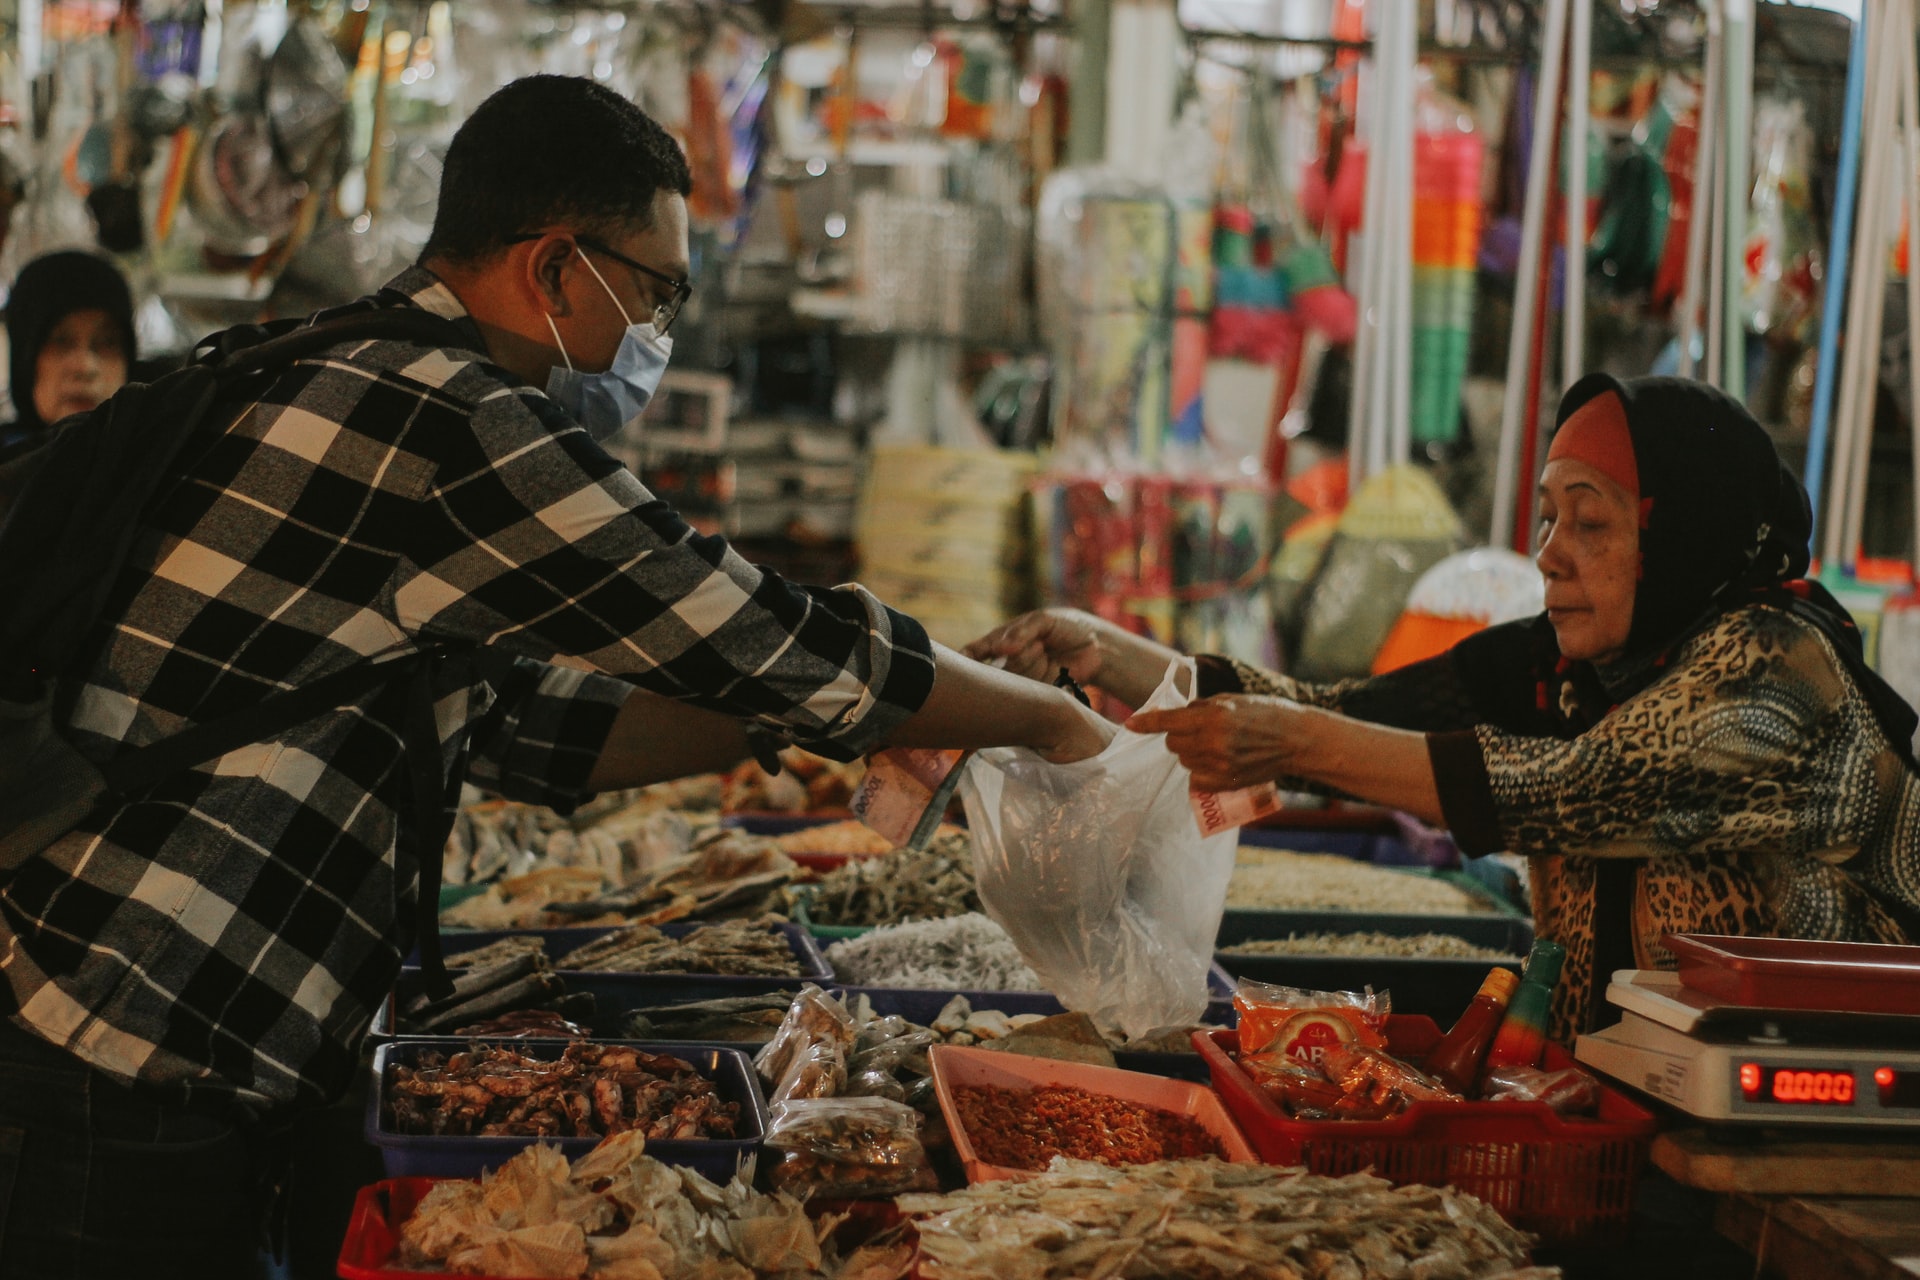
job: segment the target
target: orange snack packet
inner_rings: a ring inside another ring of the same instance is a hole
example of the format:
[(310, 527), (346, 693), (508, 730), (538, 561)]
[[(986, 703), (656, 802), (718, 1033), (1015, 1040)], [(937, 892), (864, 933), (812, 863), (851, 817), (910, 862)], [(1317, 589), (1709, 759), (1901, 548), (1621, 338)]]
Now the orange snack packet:
[(1338, 1045), (1353, 1044), (1382, 1050), (1387, 1046), (1383, 1028), (1391, 1007), (1388, 993), (1321, 992), (1305, 991), (1248, 980), (1241, 982), (1234, 1001), (1239, 1014), (1238, 1038), (1242, 1055), (1278, 1053), (1318, 1066), (1328, 1049)]

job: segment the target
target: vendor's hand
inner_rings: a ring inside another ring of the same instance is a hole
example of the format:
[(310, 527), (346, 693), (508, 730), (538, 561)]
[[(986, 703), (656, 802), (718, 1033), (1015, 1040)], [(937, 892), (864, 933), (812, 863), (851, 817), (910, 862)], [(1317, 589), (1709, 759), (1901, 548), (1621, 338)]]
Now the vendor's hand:
[(1193, 788), (1206, 791), (1226, 791), (1252, 786), (1292, 774), (1312, 710), (1290, 700), (1274, 697), (1232, 694), (1209, 698), (1181, 708), (1138, 713), (1126, 722), (1126, 728), (1145, 734), (1164, 733), (1168, 747), (1191, 773)]
[(1001, 625), (964, 647), (965, 655), (985, 663), (1001, 658), (1005, 670), (1025, 677), (1051, 682), (1063, 666), (1079, 684), (1097, 684), (1102, 662), (1100, 631), (1106, 624), (1091, 614), (1075, 609), (1051, 608), (1028, 612)]
[(1092, 757), (1104, 750), (1116, 732), (1115, 725), (1068, 695), (1061, 693), (1062, 708), (1057, 735), (1053, 740), (1036, 748), (1042, 756), (1052, 763), (1065, 764)]

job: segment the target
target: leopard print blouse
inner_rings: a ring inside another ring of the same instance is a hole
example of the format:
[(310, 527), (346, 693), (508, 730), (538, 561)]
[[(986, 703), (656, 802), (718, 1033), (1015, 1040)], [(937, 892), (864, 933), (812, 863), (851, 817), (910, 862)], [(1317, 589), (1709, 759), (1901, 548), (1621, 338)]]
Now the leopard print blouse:
[[(1693, 932), (1886, 942), (1920, 941), (1920, 777), (1890, 742), (1823, 633), (1785, 611), (1757, 604), (1727, 614), (1677, 649), (1665, 674), (1576, 738), (1531, 737), (1471, 722), (1463, 694), (1447, 687), (1449, 665), (1431, 662), (1374, 679), (1312, 686), (1250, 666), (1212, 660), (1200, 691), (1275, 695), (1431, 734), (1444, 811), (1453, 829), (1489, 832), (1469, 854), (1504, 849), (1530, 857), (1535, 930), (1568, 947), (1552, 1028), (1562, 1042), (1595, 1025), (1603, 1004), (1604, 975), (1595, 974), (1595, 886), (1603, 859), (1634, 860), (1630, 942), (1639, 967), (1675, 967), (1659, 940), (1668, 932)], [(1442, 767), (1441, 740), (1453, 733), (1479, 756), (1477, 777)]]

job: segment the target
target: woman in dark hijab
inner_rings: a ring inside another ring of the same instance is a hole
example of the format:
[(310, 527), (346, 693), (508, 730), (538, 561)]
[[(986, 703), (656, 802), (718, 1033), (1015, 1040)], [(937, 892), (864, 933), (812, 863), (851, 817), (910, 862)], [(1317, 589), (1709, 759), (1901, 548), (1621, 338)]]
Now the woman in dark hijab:
[[(1561, 1040), (1612, 1020), (1603, 1000), (1605, 975), (1618, 968), (1674, 966), (1660, 938), (1679, 931), (1893, 942), (1920, 940), (1920, 777), (1912, 757), (1915, 712), (1865, 664), (1853, 619), (1820, 585), (1805, 580), (1811, 522), (1805, 492), (1746, 409), (1710, 387), (1681, 380), (1590, 375), (1564, 396), (1539, 493), (1546, 613), (1475, 634), (1439, 657), (1375, 678), (1317, 687), (1222, 658), (1201, 658), (1199, 701), (1184, 710), (1136, 716), (1130, 727), (1164, 734), (1204, 789), (1227, 789), (1266, 780), (1388, 804), (1449, 827), (1465, 853), (1514, 852), (1530, 857), (1536, 931), (1568, 948), (1553, 1029)], [(968, 648), (974, 656), (1005, 655), (1010, 669), (1051, 674), (1059, 665), (1136, 706), (1162, 674), (1171, 652), (1081, 613), (1045, 610), (1013, 621)]]
[(110, 262), (86, 252), (62, 251), (37, 257), (22, 269), (12, 289), (6, 311), (10, 356), (10, 392), (17, 418), (10, 427), (0, 427), (0, 448), (37, 437), (61, 418), (94, 408), (126, 383), (136, 350), (131, 295), (126, 281)]

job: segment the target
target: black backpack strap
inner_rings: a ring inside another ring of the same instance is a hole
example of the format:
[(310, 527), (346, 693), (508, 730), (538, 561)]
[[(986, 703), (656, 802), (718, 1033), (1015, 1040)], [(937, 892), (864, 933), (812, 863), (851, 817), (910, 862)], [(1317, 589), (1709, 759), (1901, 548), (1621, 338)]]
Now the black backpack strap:
[(241, 376), (287, 365), (351, 341), (406, 341), (429, 347), (471, 351), (476, 345), (472, 336), (458, 323), (410, 305), (359, 309), (291, 326), (249, 326), (228, 330), (213, 336), (196, 359), (222, 377)]
[(421, 978), (430, 997), (438, 999), (452, 994), (452, 982), (446, 970), (439, 936), (439, 904), (445, 846), (452, 829), (459, 791), (465, 775), (465, 748), (450, 775), (443, 770), (430, 667), (417, 674), (409, 691), (404, 736), (406, 760), (410, 775), (419, 865), (416, 939), (421, 961)]

